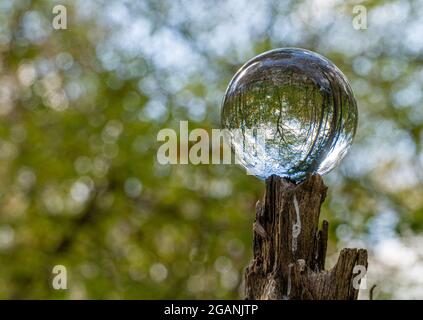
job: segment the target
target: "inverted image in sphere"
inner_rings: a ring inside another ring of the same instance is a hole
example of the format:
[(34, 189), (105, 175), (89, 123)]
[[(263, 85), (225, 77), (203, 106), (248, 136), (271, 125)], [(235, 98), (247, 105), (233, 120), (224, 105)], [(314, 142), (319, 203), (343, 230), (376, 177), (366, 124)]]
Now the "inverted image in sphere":
[(340, 162), (350, 148), (356, 130), (358, 117), (356, 102), (350, 86), (344, 74), (330, 61), (321, 55), (307, 50), (294, 48), (283, 48), (266, 52), (248, 61), (235, 75), (231, 81), (224, 96), (221, 113), (221, 121), (223, 129), (228, 129), (230, 142), (239, 163), (246, 168), (248, 172), (262, 179), (274, 174), (300, 182), (310, 173), (326, 174)]

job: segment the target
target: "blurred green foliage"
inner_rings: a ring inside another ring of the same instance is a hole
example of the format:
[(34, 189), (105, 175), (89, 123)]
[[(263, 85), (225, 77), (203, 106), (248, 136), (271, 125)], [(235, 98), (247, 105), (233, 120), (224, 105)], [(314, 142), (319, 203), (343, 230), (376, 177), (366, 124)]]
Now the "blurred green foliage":
[[(322, 214), (331, 224), (329, 253), (335, 255), (340, 246), (364, 246), (370, 249), (370, 267), (379, 265), (377, 246), (382, 240), (414, 235), (423, 227), (422, 150), (423, 114), (422, 107), (422, 41), (421, 36), (423, 6), (417, 1), (364, 1), (368, 11), (368, 30), (355, 30), (352, 25), (354, 1), (204, 1), (49, 1), (1, 0), (0, 9), (0, 298), (132, 298), (137, 299), (176, 298), (241, 298), (243, 272), (251, 257), (252, 226), (255, 203), (263, 194), (264, 184), (235, 165), (158, 165), (156, 158), (158, 130), (168, 127), (178, 129), (180, 120), (190, 120), (190, 128), (218, 129), (220, 102), (229, 79), (246, 60), (266, 50), (289, 46), (301, 47), (321, 53), (333, 61), (349, 78), (357, 99), (359, 110), (359, 127), (354, 146), (343, 163), (325, 178), (330, 190)], [(68, 290), (54, 290), (51, 285), (53, 265), (65, 265), (68, 271)], [(58, 4), (66, 5), (68, 18), (66, 30), (54, 30), (52, 8)], [(396, 289), (381, 284), (381, 297), (395, 296)]]

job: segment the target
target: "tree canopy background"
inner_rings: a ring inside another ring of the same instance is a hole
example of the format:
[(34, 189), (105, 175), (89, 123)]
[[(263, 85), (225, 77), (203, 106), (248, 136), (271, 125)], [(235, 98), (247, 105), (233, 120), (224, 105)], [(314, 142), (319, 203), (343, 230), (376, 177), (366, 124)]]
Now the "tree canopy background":
[[(234, 165), (159, 165), (156, 159), (158, 130), (165, 128), (179, 128), (179, 120), (188, 120), (191, 128), (219, 128), (220, 101), (231, 77), (246, 60), (264, 51), (280, 47), (300, 47), (315, 51), (331, 59), (347, 76), (356, 96), (359, 112), (359, 125), (353, 146), (343, 163), (324, 178), (330, 189), (321, 214), (330, 222), (330, 250), (332, 265), (340, 247), (366, 247), (370, 254), (367, 286), (378, 284), (376, 298), (423, 298), (423, 175), (423, 68), (423, 1), (340, 1), (334, 0), (284, 1), (184, 1), (180, 0), (106, 1), (53, 1), (1, 0), (0, 8), (0, 298), (212, 298), (241, 298), (243, 271), (251, 258), (252, 227), (255, 203), (264, 193), (264, 183)], [(53, 265), (63, 264), (68, 270), (68, 290), (54, 290), (51, 285)], [(54, 30), (52, 9), (57, 3), (67, 7), (67, 30)], [(353, 29), (353, 6), (362, 3), (367, 9), (367, 30)], [(362, 290), (360, 298), (368, 298), (368, 290)]]

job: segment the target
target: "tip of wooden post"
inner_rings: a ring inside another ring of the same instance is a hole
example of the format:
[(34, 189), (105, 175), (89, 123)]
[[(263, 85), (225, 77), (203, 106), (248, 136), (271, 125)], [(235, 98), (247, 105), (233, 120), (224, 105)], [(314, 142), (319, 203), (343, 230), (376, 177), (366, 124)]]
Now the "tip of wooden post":
[(327, 189), (327, 187), (324, 182), (322, 176), (316, 173), (309, 173), (306, 178), (305, 180), (299, 181), (297, 182), (287, 177), (280, 176), (276, 175), (272, 175), (266, 179), (266, 185), (274, 185), (276, 184), (281, 185), (284, 187), (292, 186), (295, 187), (300, 187), (298, 186), (306, 187), (308, 186), (316, 188), (316, 187), (321, 188), (322, 187)]

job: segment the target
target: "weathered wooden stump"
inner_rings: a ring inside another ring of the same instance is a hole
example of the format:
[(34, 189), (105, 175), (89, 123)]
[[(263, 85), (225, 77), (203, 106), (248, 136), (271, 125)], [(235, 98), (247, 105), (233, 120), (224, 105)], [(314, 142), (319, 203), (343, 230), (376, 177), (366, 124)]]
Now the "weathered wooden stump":
[(299, 300), (312, 299), (320, 300), (329, 299), (357, 299), (358, 291), (357, 285), (353, 285), (356, 274), (352, 271), (357, 264), (363, 266), (367, 269), (367, 251), (363, 249), (342, 249), (337, 263), (331, 270), (324, 270), (328, 235), (328, 221), (323, 221), (322, 229), (318, 231), (320, 208), (325, 198), (327, 189), (320, 175), (310, 175), (307, 180), (298, 185), (278, 176), (272, 176), (266, 180), (266, 190), (263, 202), (258, 202), (256, 208), (256, 218), (254, 224), (254, 258), (246, 270), (245, 277), (246, 299), (295, 299)]

